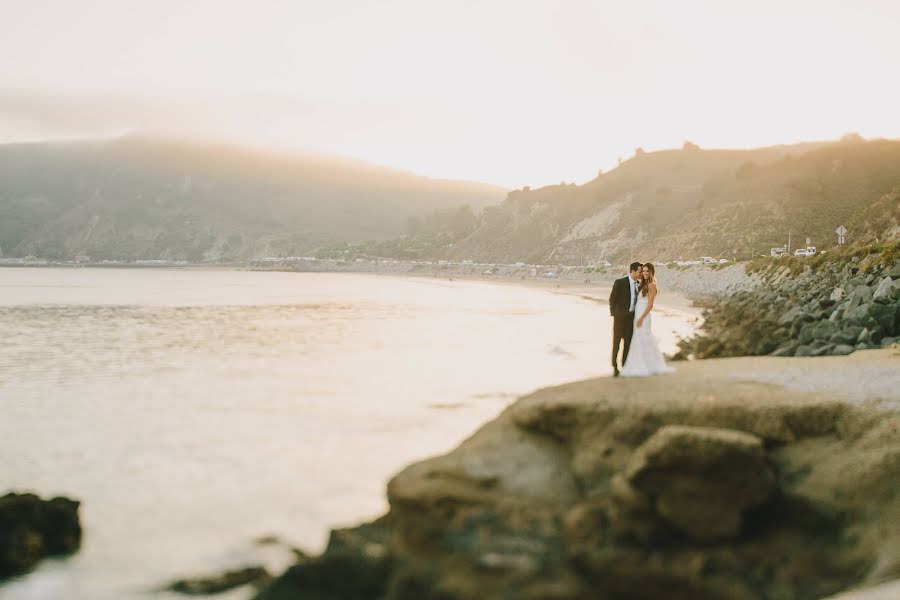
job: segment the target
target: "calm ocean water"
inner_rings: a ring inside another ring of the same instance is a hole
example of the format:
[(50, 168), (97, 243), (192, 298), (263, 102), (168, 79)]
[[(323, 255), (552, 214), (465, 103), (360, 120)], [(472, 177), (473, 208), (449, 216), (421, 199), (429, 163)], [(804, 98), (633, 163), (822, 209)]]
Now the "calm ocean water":
[[(312, 274), (203, 270), (3, 269), (0, 275), (0, 492), (26, 491), (79, 498), (85, 535), (81, 551), (67, 559), (44, 561), (35, 572), (0, 585), (0, 600), (175, 598), (156, 589), (175, 578), (264, 562), (277, 571), (290, 559), (286, 546), (259, 546), (253, 540), (269, 533), (308, 551), (321, 550), (330, 526), (351, 524), (385, 511), (384, 483), (408, 462), (450, 449), (519, 395), (543, 386), (609, 373), (610, 321), (606, 307), (563, 291), (486, 283), (346, 274)], [(690, 331), (689, 312), (663, 312), (654, 318), (654, 329), (665, 351), (674, 349), (675, 335)], [(248, 590), (237, 590), (216, 598), (247, 598)]]

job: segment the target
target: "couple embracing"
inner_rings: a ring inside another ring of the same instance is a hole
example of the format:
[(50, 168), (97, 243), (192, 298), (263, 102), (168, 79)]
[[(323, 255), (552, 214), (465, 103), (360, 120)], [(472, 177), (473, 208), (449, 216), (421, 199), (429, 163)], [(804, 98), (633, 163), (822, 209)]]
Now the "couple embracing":
[(610, 311), (613, 318), (613, 340), (612, 363), (614, 376), (620, 376), (617, 360), (620, 344), (624, 343), (622, 355), (623, 366), (621, 372), (622, 376), (646, 376), (674, 372), (672, 368), (667, 366), (652, 331), (652, 319), (651, 314), (658, 291), (655, 274), (655, 267), (650, 263), (643, 264), (637, 262), (630, 264), (628, 276), (618, 279), (614, 282), (609, 301)]

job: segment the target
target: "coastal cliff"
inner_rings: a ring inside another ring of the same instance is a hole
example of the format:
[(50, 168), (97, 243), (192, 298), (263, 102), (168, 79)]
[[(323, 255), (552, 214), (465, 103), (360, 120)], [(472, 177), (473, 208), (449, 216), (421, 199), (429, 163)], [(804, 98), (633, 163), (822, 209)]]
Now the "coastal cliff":
[(861, 351), (851, 356), (808, 358), (736, 358), (681, 363), (674, 375), (637, 379), (599, 378), (543, 389), (518, 400), (450, 453), (409, 466), (386, 486), (391, 509), (384, 517), (359, 527), (333, 531), (324, 555), (294, 565), (259, 595), (259, 600), (318, 598), (453, 599), (518, 598), (569, 600), (595, 598), (819, 598), (900, 578), (900, 391), (897, 380), (900, 355), (893, 349)]

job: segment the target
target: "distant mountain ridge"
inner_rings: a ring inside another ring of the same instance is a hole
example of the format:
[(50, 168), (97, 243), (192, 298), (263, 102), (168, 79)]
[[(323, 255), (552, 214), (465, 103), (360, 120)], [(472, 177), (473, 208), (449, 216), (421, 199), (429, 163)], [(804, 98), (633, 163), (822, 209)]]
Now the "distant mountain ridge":
[(395, 238), (406, 233), (410, 220), (468, 205), (476, 211), (502, 200), (507, 190), (481, 183), (432, 179), (349, 159), (271, 154), (206, 143), (193, 143), (140, 136), (129, 136), (111, 140), (0, 145), (0, 252), (5, 257), (32, 255), (54, 259), (85, 255), (95, 259), (245, 259), (259, 256), (298, 255), (326, 244)]
[(538, 263), (590, 264), (601, 259), (619, 263), (640, 259), (665, 261), (710, 256), (745, 259), (786, 243), (790, 232), (795, 247), (811, 237), (811, 243), (823, 249), (836, 243), (835, 227), (843, 225), (850, 230), (850, 242), (869, 242), (900, 237), (900, 141), (882, 140), (866, 141), (852, 134), (834, 142), (817, 142), (744, 150), (705, 150), (687, 142), (681, 150), (644, 152), (639, 149), (632, 158), (583, 185), (560, 185), (512, 191), (500, 206), (486, 208), (477, 229), (453, 247), (453, 257), (508, 262), (519, 260)]
[(82, 254), (97, 259), (245, 260), (262, 256), (292, 256), (339, 248), (374, 256), (471, 259), (488, 262), (590, 264), (604, 260), (620, 264), (635, 259), (666, 261), (709, 256), (746, 259), (785, 244), (790, 233), (795, 248), (807, 239), (822, 250), (835, 244), (838, 224), (847, 227), (851, 244), (900, 238), (900, 140), (864, 140), (851, 134), (838, 141), (809, 142), (747, 150), (705, 150), (687, 142), (681, 150), (643, 151), (584, 185), (566, 184), (510, 191), (484, 184), (430, 179), (353, 160), (268, 154), (231, 147), (132, 136), (104, 141), (0, 145), (0, 255), (71, 259)]

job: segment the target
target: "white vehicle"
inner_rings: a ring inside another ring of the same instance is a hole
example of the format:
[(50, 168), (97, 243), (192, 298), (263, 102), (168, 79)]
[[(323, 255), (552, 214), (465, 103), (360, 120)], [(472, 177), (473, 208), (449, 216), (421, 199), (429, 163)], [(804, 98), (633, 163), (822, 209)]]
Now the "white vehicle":
[(721, 258), (723, 259), (719, 259), (718, 263), (721, 264), (726, 264), (730, 262), (728, 259), (727, 259)]
[(795, 250), (794, 255), (796, 257), (804, 257), (808, 256), (808, 252), (806, 248), (799, 248)]
[(807, 249), (807, 254), (808, 256), (812, 256), (816, 255), (817, 251), (816, 247), (812, 246), (807, 246), (806, 251)]
[(787, 255), (787, 246), (781, 247), (774, 247), (770, 249), (770, 256), (775, 257), (781, 257)]
[(717, 259), (716, 259), (712, 257), (701, 257), (702, 264), (716, 264), (718, 263)]

